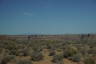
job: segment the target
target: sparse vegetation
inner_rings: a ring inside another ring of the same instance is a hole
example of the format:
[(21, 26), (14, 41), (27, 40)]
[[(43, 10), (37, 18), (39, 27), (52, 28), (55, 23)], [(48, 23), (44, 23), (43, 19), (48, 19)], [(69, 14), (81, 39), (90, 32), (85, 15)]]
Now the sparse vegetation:
[(28, 60), (20, 60), (15, 64), (32, 64), (32, 61)]
[[(96, 64), (96, 39), (94, 34), (94, 39), (93, 36), (89, 35), (78, 35), (77, 39), (73, 39), (73, 38), (71, 35), (69, 40), (67, 37), (64, 41), (63, 36), (61, 37), (63, 38), (58, 38), (61, 36), (54, 36), (54, 38), (53, 39), (46, 36), (38, 36), (39, 35), (32, 36), (31, 34), (31, 36), (26, 39), (28, 40), (21, 39), (21, 41), (19, 37), (19, 41), (17, 38), (12, 39), (0, 40), (0, 64), (10, 64), (10, 63), (12, 64), (12, 62), (18, 64), (35, 64), (36, 61), (37, 63), (38, 64), (39, 64), (40, 61), (42, 64), (44, 64), (43, 61), (46, 62), (48, 61), (51, 64), (51, 62), (54, 64), (66, 64), (68, 63), (64, 62), (64, 59), (66, 59), (72, 62), (78, 63), (81, 62), (85, 64)], [(50, 39), (45, 39), (46, 37)], [(42, 38), (44, 37), (44, 39)], [(39, 39), (40, 38), (42, 39)], [(18, 59), (20, 60), (17, 60)]]
[(96, 63), (95, 59), (90, 58), (92, 57), (88, 57), (84, 59), (84, 63), (87, 64), (96, 64)]

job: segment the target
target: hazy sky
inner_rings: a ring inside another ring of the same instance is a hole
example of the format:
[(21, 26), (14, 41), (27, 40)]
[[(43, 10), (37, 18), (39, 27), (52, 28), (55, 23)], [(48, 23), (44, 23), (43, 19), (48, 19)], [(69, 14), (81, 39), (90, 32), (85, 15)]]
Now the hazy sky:
[(0, 34), (23, 34), (27, 33), (38, 34), (56, 34), (73, 33), (96, 33), (96, 0), (0, 0)]

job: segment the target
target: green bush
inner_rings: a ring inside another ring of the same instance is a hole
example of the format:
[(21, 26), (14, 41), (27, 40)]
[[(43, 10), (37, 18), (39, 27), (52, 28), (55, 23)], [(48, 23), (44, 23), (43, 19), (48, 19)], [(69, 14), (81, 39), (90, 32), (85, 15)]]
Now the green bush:
[(32, 53), (32, 60), (35, 61), (39, 61), (43, 59), (43, 56), (41, 52), (35, 51)]
[(81, 61), (81, 57), (78, 55), (74, 55), (74, 56), (67, 58), (75, 62), (80, 62)]
[(72, 46), (70, 46), (66, 47), (66, 49), (64, 51), (64, 57), (66, 58), (76, 55), (78, 51), (76, 47)]
[(9, 55), (16, 55), (17, 51), (18, 50), (10, 50)]

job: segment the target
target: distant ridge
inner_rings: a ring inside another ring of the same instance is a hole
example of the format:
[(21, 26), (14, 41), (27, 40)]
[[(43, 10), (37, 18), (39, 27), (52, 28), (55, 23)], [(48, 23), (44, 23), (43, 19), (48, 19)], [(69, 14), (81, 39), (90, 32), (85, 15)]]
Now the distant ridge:
[[(86, 35), (84, 36), (89, 35), (87, 34), (58, 34), (52, 35), (44, 34), (46, 35), (42, 34), (24, 34), (20, 35), (0, 35), (0, 40), (4, 39), (2, 40), (6, 39), (10, 39), (21, 40), (27, 40), (29, 36), (32, 41), (32, 39), (35, 40), (80, 40), (81, 35)], [(96, 34), (89, 34), (91, 36), (88, 38), (95, 39), (96, 39)]]

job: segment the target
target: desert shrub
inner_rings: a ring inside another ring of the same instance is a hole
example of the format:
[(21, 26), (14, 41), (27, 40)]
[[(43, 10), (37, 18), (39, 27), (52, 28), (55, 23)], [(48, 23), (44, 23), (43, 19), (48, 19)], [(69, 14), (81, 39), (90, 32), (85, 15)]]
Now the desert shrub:
[(57, 52), (62, 52), (62, 49), (57, 49)]
[(0, 54), (4, 51), (2, 50), (4, 49), (0, 48)]
[(94, 47), (92, 48), (87, 52), (90, 54), (96, 55), (96, 47), (92, 46)]
[(16, 64), (32, 64), (32, 61), (28, 60), (19, 60), (19, 62), (18, 60)]
[(29, 51), (26, 47), (26, 49), (19, 49), (16, 51), (16, 55), (19, 56), (29, 56)]
[(11, 60), (15, 59), (16, 56), (14, 55), (8, 55), (7, 57)]
[(15, 52), (16, 56), (24, 56), (24, 52), (23, 54), (22, 49), (17, 49), (19, 50), (14, 51), (16, 50), (12, 50), (10, 54), (14, 54)]
[(49, 52), (49, 56), (52, 56), (56, 54), (55, 50), (50, 50)]
[(27, 50), (27, 55), (30, 56), (32, 55), (33, 50), (30, 46)]
[(38, 51), (38, 47), (36, 46), (32, 46), (32, 48), (34, 51)]
[(75, 62), (80, 62), (81, 60), (81, 59), (80, 55), (74, 55), (74, 56), (67, 58)]
[(96, 64), (95, 59), (93, 59), (89, 57), (84, 59), (84, 64)]
[(83, 45), (80, 51), (82, 54), (83, 55), (85, 55), (89, 53), (90, 49), (89, 45), (85, 44), (87, 45)]
[(35, 51), (38, 51), (40, 52), (44, 49), (42, 47), (38, 46), (34, 46), (31, 48)]
[(72, 46), (70, 46), (66, 48), (64, 52), (64, 57), (67, 58), (75, 55), (75, 53), (76, 55), (78, 51), (76, 47)]
[(7, 64), (9, 62), (7, 60), (3, 59), (0, 61), (0, 64)]
[(63, 61), (63, 55), (54, 55), (52, 61), (53, 63), (60, 64), (64, 64)]
[(32, 60), (35, 61), (39, 61), (43, 59), (43, 56), (41, 52), (35, 51), (32, 53)]
[(23, 56), (28, 56), (28, 50), (27, 49), (24, 49), (22, 50)]
[(48, 43), (46, 43), (46, 47), (47, 49), (51, 49), (52, 46)]
[(11, 41), (7, 41), (3, 44), (6, 44), (4, 45), (6, 49), (10, 50), (15, 49), (16, 49), (16, 42), (9, 40)]
[(10, 61), (16, 58), (14, 57), (16, 56), (10, 55), (6, 56), (4, 56), (1, 60), (1, 64), (6, 64)]
[(17, 51), (15, 50), (10, 50), (9, 55), (16, 55)]

